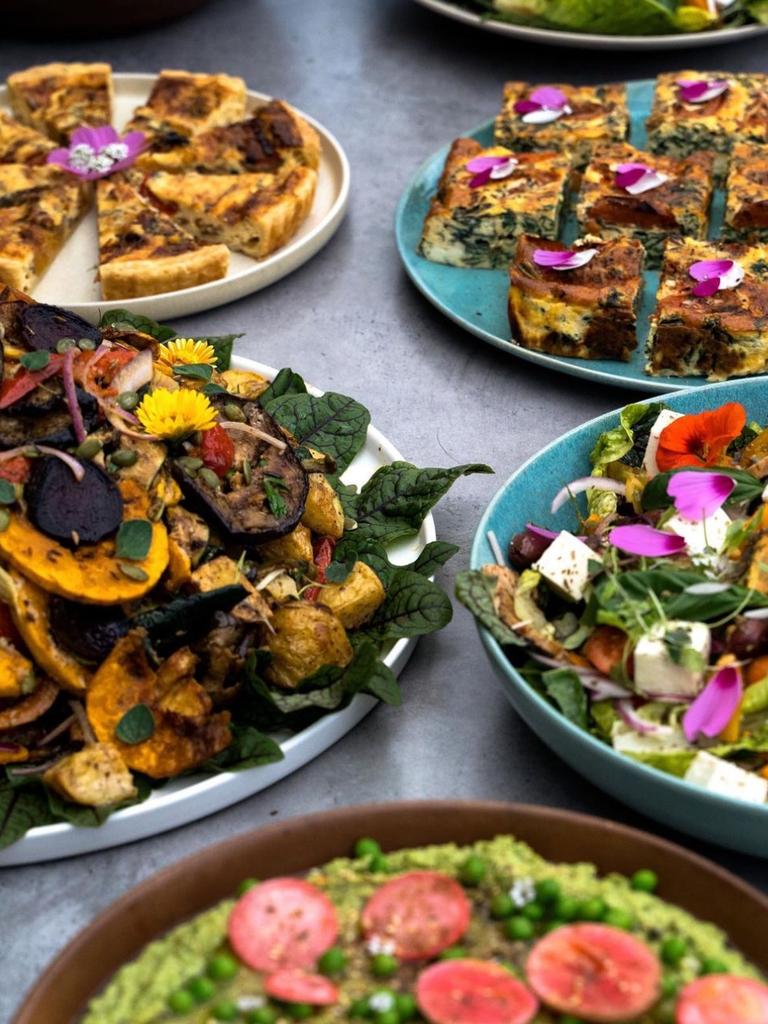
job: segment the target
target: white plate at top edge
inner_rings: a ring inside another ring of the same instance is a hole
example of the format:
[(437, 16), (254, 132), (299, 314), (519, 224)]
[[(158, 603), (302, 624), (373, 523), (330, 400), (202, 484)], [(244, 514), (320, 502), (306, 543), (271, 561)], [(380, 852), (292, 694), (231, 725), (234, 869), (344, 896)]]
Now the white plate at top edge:
[[(284, 755), (282, 761), (242, 771), (171, 780), (161, 788), (155, 789), (147, 800), (115, 813), (99, 828), (86, 828), (60, 823), (33, 828), (20, 840), (0, 852), (0, 868), (49, 861), (110, 848), (154, 836), (217, 812), (263, 790), (297, 770), (321, 754), (357, 725), (378, 702), (368, 695), (358, 695), (344, 710), (325, 716), (301, 732), (280, 740)], [(361, 485), (381, 466), (404, 458), (397, 449), (376, 427), (369, 426), (365, 445), (343, 476), (345, 482)], [(417, 535), (388, 548), (390, 556), (397, 564), (408, 564), (416, 558), (426, 544), (436, 539), (434, 519), (429, 513)], [(389, 646), (382, 660), (397, 676), (403, 670), (417, 643), (415, 638), (397, 640)], [(244, 357), (233, 357), (233, 367), (252, 370), (272, 379), (278, 370)], [(319, 395), (323, 392), (307, 385), (312, 394)]]
[[(228, 275), (222, 279), (185, 289), (139, 298), (106, 301), (101, 298), (96, 273), (98, 262), (98, 243), (95, 211), (92, 206), (31, 293), (36, 300), (65, 307), (95, 324), (105, 310), (118, 307), (159, 320), (185, 316), (226, 304), (266, 287), (297, 269), (328, 243), (343, 219), (348, 203), (350, 183), (349, 162), (337, 139), (322, 125), (307, 114), (297, 110), (318, 132), (322, 142), (317, 191), (310, 215), (290, 242), (265, 259), (258, 261), (239, 253), (231, 252)], [(128, 121), (135, 107), (145, 101), (156, 79), (153, 74), (115, 72), (114, 77), (114, 123), (120, 129)], [(274, 97), (250, 90), (247, 94), (247, 110), (256, 110)], [(7, 87), (0, 87), (0, 110), (10, 112)]]
[(414, 0), (424, 7), (458, 21), (494, 33), (531, 42), (573, 48), (619, 50), (672, 50), (719, 45), (752, 39), (768, 31), (768, 25), (754, 24), (695, 33), (642, 36), (581, 33), (519, 25), (494, 19), (459, 7), (447, 0)]

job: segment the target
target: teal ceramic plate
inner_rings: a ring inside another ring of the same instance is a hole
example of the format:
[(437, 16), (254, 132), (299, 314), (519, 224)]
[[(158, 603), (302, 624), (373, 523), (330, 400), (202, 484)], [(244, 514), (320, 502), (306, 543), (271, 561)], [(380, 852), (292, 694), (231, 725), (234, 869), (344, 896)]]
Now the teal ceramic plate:
[[(638, 320), (639, 343), (630, 363), (607, 360), (580, 360), (527, 350), (512, 341), (507, 316), (507, 276), (505, 271), (457, 268), (430, 262), (419, 255), (417, 249), (424, 219), (439, 179), (449, 147), (448, 144), (427, 160), (410, 181), (399, 203), (396, 216), (396, 233), (398, 249), (407, 273), (426, 298), (453, 321), (481, 339), (519, 358), (578, 377), (652, 393), (660, 393), (707, 384), (702, 377), (650, 377), (644, 373), (645, 356), (644, 343), (648, 333), (648, 319), (653, 308), (659, 277), (658, 271), (645, 271), (645, 293)], [(628, 102), (631, 118), (631, 143), (642, 149), (646, 143), (645, 120), (650, 112), (654, 85), (652, 80), (628, 82)], [(719, 190), (715, 195), (711, 215), (712, 234), (717, 235), (722, 219), (723, 195)], [(489, 120), (468, 135), (485, 145), (492, 144), (493, 121)], [(568, 217), (562, 237), (568, 242), (577, 235), (573, 218)]]
[[(728, 799), (618, 754), (612, 748), (574, 726), (523, 680), (489, 632), (479, 629), (486, 652), (513, 706), (533, 731), (567, 763), (599, 787), (630, 806), (675, 829), (747, 853), (768, 858), (768, 806)], [(552, 527), (553, 518), (549, 510), (552, 498), (563, 484), (588, 472), (588, 455), (599, 434), (617, 423), (617, 410), (576, 428), (534, 456), (511, 476), (491, 502), (478, 527), (471, 552), (471, 566), (476, 569), (494, 560), (486, 535), (493, 530), (504, 550), (513, 534), (531, 520)], [(668, 395), (665, 402), (680, 413), (697, 413), (734, 400), (744, 404), (749, 419), (768, 422), (768, 389), (761, 379), (715, 384), (705, 389)], [(554, 518), (555, 528), (573, 529), (576, 524), (568, 504)]]

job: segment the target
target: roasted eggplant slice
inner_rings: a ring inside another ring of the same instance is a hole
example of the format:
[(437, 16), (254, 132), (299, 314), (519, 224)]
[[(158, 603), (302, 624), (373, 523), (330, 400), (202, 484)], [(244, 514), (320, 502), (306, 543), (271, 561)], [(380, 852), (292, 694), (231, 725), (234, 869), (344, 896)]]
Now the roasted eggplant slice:
[[(225, 479), (212, 486), (209, 474), (186, 469), (184, 460), (174, 463), (174, 472), (189, 499), (209, 522), (213, 518), (233, 541), (251, 547), (280, 537), (294, 529), (303, 514), (308, 490), (308, 476), (281, 429), (273, 418), (254, 402), (243, 402), (241, 407), (245, 416), (244, 423), (232, 422), (226, 427), (235, 445), (234, 472), (231, 479)], [(227, 396), (227, 403), (233, 403), (233, 396)], [(263, 435), (275, 440), (264, 440)]]
[[(70, 447), (76, 443), (71, 416), (60, 394), (49, 392), (47, 384), (38, 388), (8, 410), (0, 412), (0, 449), (7, 449), (27, 444), (45, 444), (60, 448)], [(86, 432), (91, 432), (96, 425), (98, 417), (98, 405), (93, 397), (78, 388), (77, 395)]]
[(46, 457), (35, 460), (31, 477), (25, 489), (28, 517), (41, 532), (67, 546), (82, 544), (93, 544), (114, 533), (122, 522), (124, 503), (116, 483), (96, 465), (86, 460), (82, 464), (86, 475), (78, 482), (69, 467), (56, 457)]
[(65, 648), (85, 662), (98, 664), (108, 656), (119, 639), (126, 635), (131, 627), (131, 620), (117, 607), (103, 607), (76, 603), (56, 596), (51, 596), (49, 610), (51, 631), (57, 644)]
[(20, 312), (21, 332), (24, 341), (33, 349), (40, 350), (55, 351), (57, 344), (61, 339), (68, 338), (76, 340), (87, 339), (98, 345), (101, 340), (101, 331), (76, 314), (51, 305), (43, 304), (28, 305)]

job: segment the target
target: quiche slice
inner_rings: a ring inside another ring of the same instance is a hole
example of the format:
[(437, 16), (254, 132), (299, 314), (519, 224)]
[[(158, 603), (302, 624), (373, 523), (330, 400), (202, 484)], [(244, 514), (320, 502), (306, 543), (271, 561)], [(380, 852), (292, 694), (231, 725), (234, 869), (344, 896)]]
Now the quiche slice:
[(317, 173), (312, 168), (297, 166), (283, 175), (259, 174), (223, 175), (195, 173), (175, 174), (160, 172), (148, 177), (144, 187), (151, 196), (194, 236), (202, 241), (224, 243), (234, 250), (260, 260), (287, 243), (297, 231), (310, 212), (316, 191)]
[(10, 163), (0, 165), (0, 281), (20, 291), (29, 291), (68, 239), (90, 200), (90, 190), (76, 179), (55, 167), (32, 167)]
[(31, 165), (40, 165), (45, 164), (48, 154), (56, 148), (55, 143), (42, 134), (22, 124), (10, 116), (0, 111), (0, 163), (15, 163)]
[(144, 131), (150, 151), (156, 152), (168, 152), (187, 145), (192, 136), (202, 131), (243, 119), (245, 114), (246, 88), (243, 79), (223, 74), (200, 74), (177, 70), (163, 70), (157, 78), (146, 104), (137, 108), (125, 131)]
[(29, 68), (9, 76), (7, 82), (12, 109), (18, 118), (26, 125), (48, 135), (60, 143), (68, 143), (71, 132), (80, 125), (101, 126), (111, 124), (113, 91), (111, 67), (105, 63), (52, 63)]
[(238, 174), (244, 172), (276, 172), (290, 162), (317, 169), (320, 156), (320, 141), (315, 129), (284, 101), (274, 100), (257, 110), (250, 118), (227, 125), (215, 127), (196, 135), (189, 143), (166, 152), (148, 152), (140, 158), (137, 165), (145, 169), (172, 171), (188, 170), (218, 174)]
[(726, 202), (722, 238), (733, 241), (751, 241), (768, 242), (768, 147), (749, 143), (736, 143), (733, 148), (726, 188)]
[(156, 294), (191, 287), (224, 277), (229, 266), (229, 253), (225, 245), (201, 245), (168, 216), (160, 212), (147, 202), (132, 185), (117, 175), (97, 181), (98, 230), (99, 236), (99, 276), (103, 298), (111, 300)]

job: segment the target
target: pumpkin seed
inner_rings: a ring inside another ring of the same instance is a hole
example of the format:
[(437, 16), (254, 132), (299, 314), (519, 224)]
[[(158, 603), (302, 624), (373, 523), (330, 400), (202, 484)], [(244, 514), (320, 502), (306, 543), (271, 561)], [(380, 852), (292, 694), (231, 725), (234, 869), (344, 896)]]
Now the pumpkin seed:
[(56, 344), (56, 349), (57, 353), (62, 354), (69, 350), (78, 347), (75, 338), (66, 337), (58, 340)]
[(12, 483), (4, 479), (0, 478), (0, 505), (9, 505), (14, 504), (17, 498), (17, 493), (16, 486)]
[(202, 459), (190, 456), (181, 456), (176, 460), (177, 464), (183, 471), (189, 475), (196, 475), (197, 471), (202, 468), (204, 464)]
[(123, 409), (127, 411), (133, 410), (140, 403), (140, 397), (136, 391), (129, 390), (121, 393), (117, 398), (118, 405)]
[(349, 516), (345, 516), (344, 521), (344, 531), (352, 531), (358, 529), (358, 524), (356, 520)]
[(112, 453), (111, 460), (115, 465), (121, 468), (126, 468), (134, 465), (138, 460), (138, 453), (134, 450), (125, 448), (121, 448)]
[(8, 510), (3, 507), (0, 511), (0, 532), (4, 532), (8, 527), (10, 523), (10, 514)]
[(252, 465), (250, 460), (246, 458), (243, 460), (242, 467), (242, 471), (244, 480), (247, 485), (250, 485), (252, 481)]
[(221, 482), (218, 476), (214, 471), (207, 467), (204, 467), (199, 470), (198, 476), (205, 484), (215, 490), (219, 490), (221, 486)]
[(151, 504), (148, 510), (147, 515), (148, 519), (153, 522), (159, 522), (163, 515), (165, 507), (165, 503), (161, 500), (158, 499)]
[(223, 406), (223, 411), (226, 419), (239, 422), (246, 422), (246, 416), (240, 406), (234, 403), (228, 403)]
[(122, 562), (118, 563), (120, 569), (124, 575), (136, 581), (143, 582), (149, 578), (147, 572), (138, 566), (133, 565)]
[(80, 350), (84, 351), (89, 350), (94, 350), (96, 347), (96, 343), (92, 339), (88, 338), (82, 338), (77, 341), (77, 346)]
[(74, 454), (79, 458), (91, 460), (102, 450), (102, 443), (97, 438), (91, 437), (84, 440), (75, 450)]

